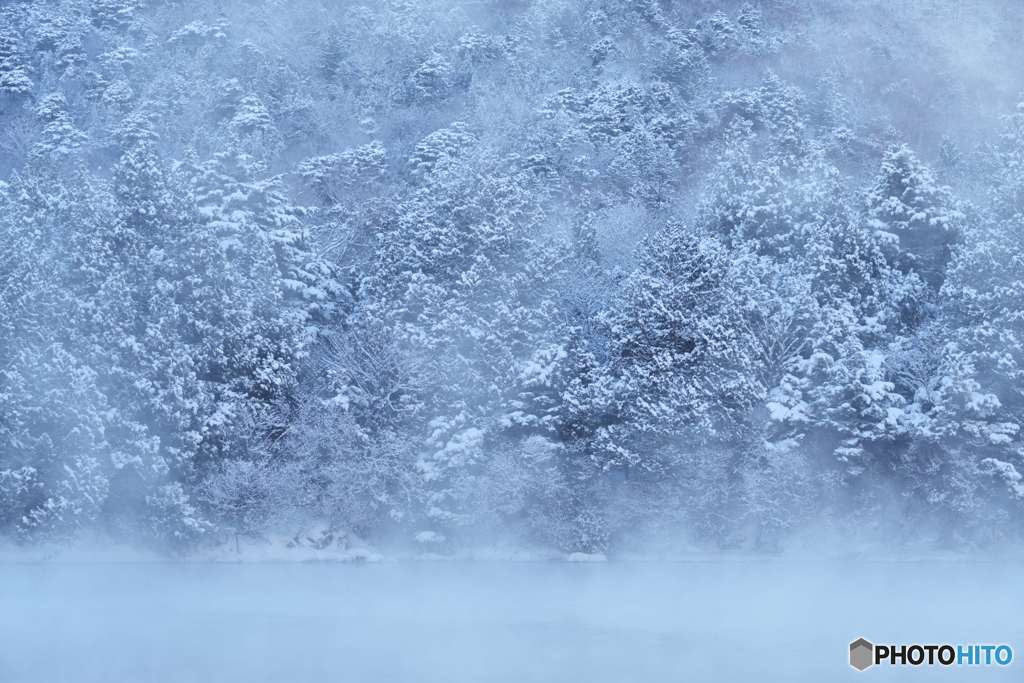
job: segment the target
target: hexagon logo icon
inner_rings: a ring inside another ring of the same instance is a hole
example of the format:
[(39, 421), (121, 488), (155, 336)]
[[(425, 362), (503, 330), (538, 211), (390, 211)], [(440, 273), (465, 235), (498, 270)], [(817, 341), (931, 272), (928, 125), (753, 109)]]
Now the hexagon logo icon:
[(859, 638), (849, 644), (849, 665), (859, 671), (863, 671), (873, 665), (873, 651), (874, 647), (872, 643), (863, 638)]

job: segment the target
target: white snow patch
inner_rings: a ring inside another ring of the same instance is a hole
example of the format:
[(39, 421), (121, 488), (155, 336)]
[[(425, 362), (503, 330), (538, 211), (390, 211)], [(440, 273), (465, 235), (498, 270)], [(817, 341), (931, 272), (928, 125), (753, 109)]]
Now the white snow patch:
[(574, 552), (566, 555), (566, 561), (579, 563), (586, 562), (607, 562), (607, 556), (603, 553), (592, 553)]

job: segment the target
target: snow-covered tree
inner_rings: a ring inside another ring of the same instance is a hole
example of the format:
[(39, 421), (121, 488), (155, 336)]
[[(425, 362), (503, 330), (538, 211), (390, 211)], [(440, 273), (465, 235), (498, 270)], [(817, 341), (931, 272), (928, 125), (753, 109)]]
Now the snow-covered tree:
[[(775, 550), (805, 524), (833, 525), (842, 534), (888, 522), (898, 537), (932, 525), (942, 543), (977, 543), (1019, 533), (1024, 476), (1021, 326), (1024, 261), (1024, 109), (1009, 111), (999, 130), (982, 52), (962, 70), (917, 27), (949, 15), (951, 0), (884, 8), (893, 21), (877, 27), (871, 3), (590, 1), (305, 3), (221, 2), (215, 8), (139, 0), (0, 2), (0, 536), (29, 542), (97, 531), (183, 553), (205, 543), (257, 542), (308, 523), (332, 534), (408, 538), (440, 552), (499, 528), (512, 539), (583, 552), (613, 552), (640, 534)], [(1016, 47), (1001, 40), (999, 53), (1011, 64)], [(999, 63), (1000, 89), (1016, 78)]]
[(0, 28), (0, 95), (9, 98), (23, 97), (30, 94), (33, 89), (33, 82), (30, 76), (30, 66), (16, 31), (12, 15), (7, 13), (0, 13), (3, 24)]
[(921, 163), (907, 146), (900, 146), (888, 149), (883, 158), (879, 174), (866, 196), (868, 224), (878, 237), (887, 243), (894, 263), (904, 270), (915, 273), (932, 287), (936, 289), (941, 286), (951, 246), (959, 240), (963, 214), (956, 205), (948, 189), (938, 184), (931, 170)]

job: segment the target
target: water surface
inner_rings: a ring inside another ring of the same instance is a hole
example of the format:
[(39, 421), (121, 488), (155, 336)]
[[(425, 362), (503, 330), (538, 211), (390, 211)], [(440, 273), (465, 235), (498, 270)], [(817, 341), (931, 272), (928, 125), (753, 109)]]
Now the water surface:
[(669, 564), (454, 563), (428, 562), (363, 564), (0, 564), (0, 679), (3, 683), (410, 682), (456, 683), (550, 681), (607, 683), (673, 681), (795, 681), (890, 680), (1003, 681), (1024, 679), (1024, 661), (1001, 670), (874, 669), (859, 674), (845, 664), (849, 641), (862, 635), (876, 642), (1010, 642), (1024, 660), (1024, 584), (1019, 563), (712, 561)]

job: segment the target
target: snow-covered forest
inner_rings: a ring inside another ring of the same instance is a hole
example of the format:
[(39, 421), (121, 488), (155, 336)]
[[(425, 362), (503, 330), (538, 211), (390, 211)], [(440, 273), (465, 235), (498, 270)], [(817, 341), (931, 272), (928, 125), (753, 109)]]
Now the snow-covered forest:
[(760, 0), (219, 0), (5, 0), (0, 15), (0, 538), (27, 545), (100, 538), (182, 554), (319, 526), (328, 537), (404, 543), (442, 554), (493, 539), (563, 552), (613, 553), (667, 537), (701, 548), (776, 551), (809, 534), (841, 544), (874, 537), (894, 546), (982, 549), (1019, 540), (1024, 519), (1024, 108), (1024, 6), (1013, 0)]

